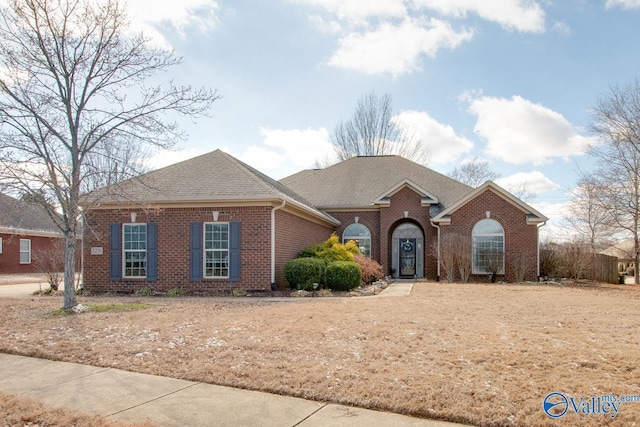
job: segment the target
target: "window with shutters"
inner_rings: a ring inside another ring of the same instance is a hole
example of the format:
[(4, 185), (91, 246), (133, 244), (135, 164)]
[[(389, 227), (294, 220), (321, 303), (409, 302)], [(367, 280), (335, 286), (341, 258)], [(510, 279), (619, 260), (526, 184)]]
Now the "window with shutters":
[(128, 278), (146, 278), (147, 274), (147, 224), (123, 224), (123, 273), (123, 277)]
[(204, 277), (209, 278), (229, 278), (229, 223), (204, 223)]

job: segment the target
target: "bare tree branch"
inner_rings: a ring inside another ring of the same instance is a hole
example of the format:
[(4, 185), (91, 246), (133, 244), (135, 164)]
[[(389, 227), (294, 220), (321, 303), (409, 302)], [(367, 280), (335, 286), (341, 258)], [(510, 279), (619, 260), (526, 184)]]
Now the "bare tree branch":
[(44, 195), (49, 209), (59, 210), (58, 224), (66, 238), (65, 273), (65, 309), (75, 305), (73, 277), (78, 224), (81, 219), (80, 195), (98, 187), (137, 175), (143, 170), (140, 160), (150, 147), (171, 148), (183, 135), (174, 118), (177, 113), (195, 118), (206, 114), (219, 95), (212, 89), (176, 85), (172, 82), (162, 85), (147, 84), (157, 75), (180, 63), (173, 52), (152, 48), (143, 35), (128, 36), (128, 15), (119, 0), (8, 0), (8, 5), (0, 8), (0, 158), (0, 181), (4, 189)]
[(500, 175), (491, 169), (488, 161), (482, 160), (476, 155), (472, 159), (461, 164), (448, 173), (448, 176), (474, 188), (478, 187), (487, 181), (492, 181), (500, 177)]
[[(352, 116), (347, 120), (341, 121), (334, 129), (330, 137), (332, 144), (334, 145), (336, 160), (341, 161), (356, 156), (398, 155), (424, 165), (428, 162), (428, 153), (426, 149), (410, 130), (403, 129), (399, 124), (394, 121), (391, 96), (389, 94), (381, 95), (372, 92), (361, 97)], [(325, 159), (323, 163), (330, 164)]]

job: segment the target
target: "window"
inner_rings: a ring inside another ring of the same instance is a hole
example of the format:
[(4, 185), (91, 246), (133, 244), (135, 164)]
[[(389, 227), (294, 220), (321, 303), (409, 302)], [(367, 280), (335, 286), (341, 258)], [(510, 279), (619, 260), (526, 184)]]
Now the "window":
[(353, 240), (357, 245), (360, 249), (361, 253), (369, 258), (371, 255), (371, 234), (368, 228), (360, 223), (355, 223), (348, 226), (345, 230), (343, 234), (343, 243)]
[(213, 278), (227, 278), (229, 275), (229, 223), (204, 223), (204, 277)]
[(473, 274), (504, 274), (504, 231), (502, 226), (496, 221), (492, 219), (485, 219), (480, 221), (474, 226), (472, 234), (473, 238)]
[(20, 264), (30, 264), (31, 262), (31, 240), (29, 239), (20, 239)]
[(123, 261), (124, 273), (123, 277), (130, 278), (146, 278), (147, 274), (147, 224), (123, 224), (123, 249), (124, 257)]
[(0, 254), (2, 254), (2, 246), (3, 240), (4, 239), (0, 238)]

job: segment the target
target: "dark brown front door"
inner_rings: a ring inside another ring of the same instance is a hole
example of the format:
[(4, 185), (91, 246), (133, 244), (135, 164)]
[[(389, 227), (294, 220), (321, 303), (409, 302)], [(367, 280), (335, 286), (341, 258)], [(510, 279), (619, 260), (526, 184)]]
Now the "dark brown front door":
[(400, 257), (399, 261), (400, 271), (400, 277), (414, 277), (416, 273), (416, 239), (404, 239), (400, 241), (400, 252), (399, 250)]

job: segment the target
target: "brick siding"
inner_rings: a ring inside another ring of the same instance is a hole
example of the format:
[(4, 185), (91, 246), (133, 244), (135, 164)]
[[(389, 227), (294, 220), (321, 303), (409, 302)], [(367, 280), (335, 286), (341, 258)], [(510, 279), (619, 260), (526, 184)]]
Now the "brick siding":
[[(525, 213), (508, 201), (491, 190), (487, 189), (451, 215), (451, 224), (441, 226), (442, 234), (449, 233), (456, 233), (472, 237), (473, 226), (479, 221), (486, 218), (489, 211), (489, 217), (500, 223), (504, 230), (505, 268), (505, 276), (499, 276), (499, 280), (514, 281), (514, 276), (512, 268), (516, 256), (525, 256), (531, 261), (526, 276), (526, 280), (537, 280), (537, 255), (538, 229), (536, 225), (527, 225)], [(472, 275), (471, 280), (482, 282), (491, 280), (489, 275)]]
[[(91, 210), (86, 215), (84, 254), (85, 255), (84, 284), (87, 290), (94, 292), (119, 292), (130, 293), (149, 286), (158, 291), (166, 291), (177, 287), (202, 293), (240, 288), (247, 290), (271, 290), (271, 206), (210, 208), (172, 208), (153, 210)], [(239, 282), (231, 282), (227, 279), (206, 278), (194, 282), (190, 281), (190, 222), (213, 222), (213, 210), (219, 212), (218, 222), (241, 222), (241, 277)], [(110, 281), (109, 268), (109, 224), (114, 223), (131, 223), (131, 212), (136, 212), (136, 223), (154, 222), (158, 224), (158, 280), (150, 283), (145, 279), (122, 279), (118, 281)], [(276, 238), (276, 283), (278, 287), (286, 287), (283, 272), (284, 263), (306, 246), (325, 240), (331, 233), (331, 229), (305, 220), (283, 211), (276, 211), (276, 224), (278, 232)], [(103, 249), (100, 255), (91, 255), (91, 247)]]

